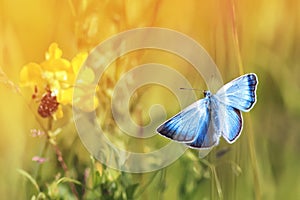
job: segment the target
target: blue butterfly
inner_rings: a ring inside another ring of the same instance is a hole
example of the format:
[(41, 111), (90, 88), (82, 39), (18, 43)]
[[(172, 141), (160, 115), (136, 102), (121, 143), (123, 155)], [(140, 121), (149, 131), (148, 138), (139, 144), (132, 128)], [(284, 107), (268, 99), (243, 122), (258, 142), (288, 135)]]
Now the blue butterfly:
[(225, 140), (229, 143), (235, 142), (239, 136), (242, 130), (243, 119), (242, 118), (241, 111), (246, 112), (250, 111), (256, 102), (256, 92), (258, 81), (256, 74), (250, 73), (239, 77), (226, 84), (218, 90), (216, 94), (213, 94), (209, 91), (204, 91), (204, 98), (197, 101), (186, 108), (165, 122), (157, 128), (157, 132), (166, 137), (176, 141), (184, 143), (192, 148), (201, 149), (209, 148), (218, 145), (221, 134)]

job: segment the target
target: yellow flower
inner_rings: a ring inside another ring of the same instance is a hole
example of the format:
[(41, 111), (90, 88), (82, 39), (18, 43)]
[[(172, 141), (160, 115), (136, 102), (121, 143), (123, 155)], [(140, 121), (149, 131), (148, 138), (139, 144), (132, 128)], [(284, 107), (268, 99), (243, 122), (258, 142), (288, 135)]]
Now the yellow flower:
[[(38, 113), (43, 117), (49, 117), (51, 116), (55, 119), (61, 118), (63, 115), (62, 109), (62, 105), (72, 105), (73, 91), (74, 82), (81, 66), (86, 59), (89, 53), (84, 52), (78, 54), (70, 61), (62, 57), (62, 51), (56, 43), (52, 43), (46, 53), (45, 57), (45, 61), (39, 64), (35, 63), (29, 63), (23, 67), (20, 73), (20, 85), (24, 87), (28, 86), (34, 88), (33, 98), (40, 99), (40, 104), (38, 108)], [(93, 108), (87, 108), (90, 110), (94, 109), (98, 106), (98, 101), (94, 98), (94, 104)], [(93, 72), (89, 72), (88, 76), (93, 80), (94, 76)]]

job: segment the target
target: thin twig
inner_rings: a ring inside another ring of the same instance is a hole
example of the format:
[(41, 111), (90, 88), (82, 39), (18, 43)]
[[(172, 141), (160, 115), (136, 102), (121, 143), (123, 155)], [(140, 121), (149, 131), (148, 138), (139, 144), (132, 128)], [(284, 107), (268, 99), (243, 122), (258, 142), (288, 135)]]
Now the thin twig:
[[(62, 153), (58, 146), (55, 144), (53, 144), (49, 141), (52, 145), (53, 149), (54, 148), (57, 158), (57, 159), (59, 162), (62, 168), (63, 169), (66, 176), (67, 177), (69, 177), (69, 171), (67, 166), (63, 158)], [(69, 182), (69, 184), (73, 194), (75, 195), (76, 199), (79, 199), (79, 196), (74, 183), (73, 182)]]

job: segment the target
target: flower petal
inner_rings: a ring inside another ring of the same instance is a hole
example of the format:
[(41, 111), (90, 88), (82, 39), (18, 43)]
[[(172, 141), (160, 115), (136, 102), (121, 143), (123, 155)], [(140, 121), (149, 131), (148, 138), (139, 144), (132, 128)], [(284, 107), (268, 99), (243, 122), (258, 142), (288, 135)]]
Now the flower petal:
[(75, 74), (78, 74), (78, 72), (85, 61), (88, 55), (88, 53), (87, 52), (84, 52), (77, 54), (72, 60), (71, 62), (73, 70)]
[(63, 112), (62, 107), (63, 106), (59, 105), (56, 112), (52, 114), (53, 119), (55, 120), (59, 119), (63, 117)]
[(94, 81), (95, 76), (94, 71), (90, 68), (86, 68), (82, 70), (80, 74), (78, 74), (78, 83), (80, 83), (84, 85), (87, 85), (92, 84), (93, 80)]
[(30, 63), (26, 65), (25, 65), (22, 69), (20, 73), (20, 85), (23, 86), (29, 86), (38, 85), (38, 84), (43, 82), (42, 75), (42, 71), (41, 66), (35, 63)]
[(70, 88), (61, 90), (60, 91), (57, 97), (57, 101), (62, 104), (64, 105), (71, 104), (73, 95), (73, 88)]
[(45, 58), (47, 59), (45, 60), (57, 59), (61, 58), (62, 54), (62, 51), (59, 47), (58, 49), (58, 44), (56, 43), (52, 43), (49, 47), (48, 52), (46, 52)]
[(66, 70), (66, 71), (70, 70), (71, 66), (70, 62), (68, 60), (61, 58), (57, 59), (55, 59), (47, 60), (42, 63), (41, 64), (41, 65), (44, 71), (45, 70), (54, 72), (57, 71), (62, 70)]

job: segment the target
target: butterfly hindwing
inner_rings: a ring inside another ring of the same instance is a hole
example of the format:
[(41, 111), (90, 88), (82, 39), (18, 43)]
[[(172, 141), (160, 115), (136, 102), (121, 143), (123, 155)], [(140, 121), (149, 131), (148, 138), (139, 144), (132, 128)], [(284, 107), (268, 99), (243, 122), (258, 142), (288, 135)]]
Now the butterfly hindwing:
[(233, 143), (238, 137), (239, 136), (242, 129), (242, 122), (243, 124), (242, 118), (241, 111), (233, 107), (220, 103), (220, 106), (218, 106), (223, 108), (221, 109), (219, 109), (217, 115), (218, 115), (219, 125), (219, 131), (227, 142), (229, 143)]
[(245, 112), (249, 111), (254, 105), (256, 102), (256, 94), (257, 82), (258, 84), (257, 76), (253, 73), (249, 73), (251, 74), (246, 74), (233, 80), (230, 82), (224, 85), (215, 95), (218, 99), (228, 105)]
[(196, 138), (193, 142), (189, 143), (187, 143), (187, 145), (193, 148), (198, 149), (205, 148), (209, 148), (213, 146), (218, 144), (219, 140), (219, 136), (216, 134), (215, 133), (215, 128), (211, 123), (210, 125), (210, 121), (207, 121), (204, 125), (205, 128), (201, 129), (206, 131), (200, 132), (199, 132)]
[(206, 135), (210, 118), (210, 113), (208, 108), (209, 100), (208, 98), (204, 98), (192, 104), (176, 115), (161, 125), (157, 128), (157, 132), (171, 139), (181, 142), (190, 142), (194, 141), (199, 134), (204, 136)]

